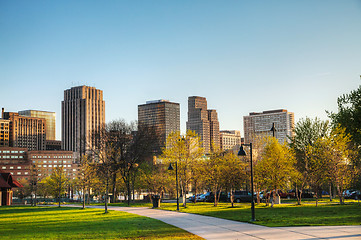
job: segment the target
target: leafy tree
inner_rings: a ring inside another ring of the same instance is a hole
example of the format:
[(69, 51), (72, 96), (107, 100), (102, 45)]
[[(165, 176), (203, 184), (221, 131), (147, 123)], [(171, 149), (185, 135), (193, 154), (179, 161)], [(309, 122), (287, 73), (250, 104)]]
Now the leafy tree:
[(115, 201), (115, 192), (117, 179), (117, 174), (120, 174), (127, 187), (128, 205), (130, 204), (131, 194), (131, 182), (133, 174), (139, 164), (151, 158), (152, 154), (152, 149), (154, 142), (154, 131), (149, 127), (138, 125), (135, 123), (128, 124), (123, 120), (116, 121), (113, 121), (105, 125), (103, 129), (93, 134), (93, 142), (95, 142), (92, 148), (92, 153), (96, 164), (95, 165), (98, 174), (104, 182), (105, 194), (105, 212), (107, 212), (107, 203), (110, 184), (112, 183), (113, 201)]
[(350, 186), (352, 180), (355, 176), (355, 167), (352, 160), (354, 156), (355, 151), (350, 147), (350, 135), (345, 133), (345, 129), (340, 127), (336, 127), (331, 131), (330, 135), (324, 138), (319, 139), (318, 143), (323, 149), (323, 154), (327, 160), (327, 170), (328, 178), (337, 188), (338, 195), (340, 200), (340, 203), (343, 204), (343, 192), (346, 188)]
[(68, 180), (69, 180), (65, 172), (63, 167), (61, 166), (62, 167), (57, 167), (53, 168), (51, 175), (42, 180), (42, 184), (43, 182), (48, 188), (51, 195), (58, 198), (58, 202), (60, 208), (61, 205), (61, 195), (65, 193), (65, 191), (67, 184)]
[(179, 132), (172, 132), (167, 138), (167, 146), (163, 150), (162, 158), (164, 159), (166, 164), (177, 161), (178, 163), (178, 174), (181, 192), (183, 197), (183, 206), (186, 207), (186, 195), (189, 186), (192, 180), (192, 173), (198, 170), (194, 168), (197, 166), (193, 164), (204, 156), (202, 147), (201, 149), (200, 139), (197, 134), (189, 130), (183, 137)]
[(225, 190), (229, 190), (231, 194), (231, 202), (233, 208), (234, 204), (233, 191), (240, 188), (245, 183), (247, 178), (246, 167), (248, 165), (246, 162), (242, 161), (232, 152), (226, 152), (222, 157), (223, 159), (222, 163), (224, 164), (223, 169), (223, 180), (224, 186), (223, 186)]
[(280, 144), (276, 138), (272, 137), (268, 137), (265, 145), (264, 150), (261, 154), (260, 159), (255, 166), (255, 170), (256, 180), (260, 186), (264, 189), (271, 190), (275, 192), (274, 196), (278, 194), (278, 190), (287, 188), (291, 180), (293, 175), (296, 170), (294, 166), (295, 164), (295, 157), (293, 151), (285, 144)]
[(327, 135), (330, 129), (328, 121), (322, 121), (318, 118), (312, 119), (307, 117), (298, 121), (295, 126), (294, 133), (294, 137), (290, 138), (291, 142), (290, 144), (291, 148), (295, 151), (296, 157), (296, 167), (299, 173), (296, 174), (295, 179), (296, 194), (298, 202), (298, 204), (301, 204), (301, 200), (302, 192), (304, 188), (309, 182), (310, 178), (308, 161), (307, 154), (312, 146), (313, 146), (318, 139), (323, 137)]
[(351, 142), (353, 145), (353, 149), (357, 149), (359, 157), (357, 158), (353, 158), (353, 165), (358, 166), (357, 170), (357, 174), (353, 179), (355, 188), (361, 189), (361, 131), (361, 86), (359, 86), (358, 89), (354, 90), (347, 94), (344, 94), (337, 99), (338, 112), (328, 112), (329, 116), (332, 120), (333, 125), (337, 127), (339, 125), (345, 129), (345, 133), (349, 135)]

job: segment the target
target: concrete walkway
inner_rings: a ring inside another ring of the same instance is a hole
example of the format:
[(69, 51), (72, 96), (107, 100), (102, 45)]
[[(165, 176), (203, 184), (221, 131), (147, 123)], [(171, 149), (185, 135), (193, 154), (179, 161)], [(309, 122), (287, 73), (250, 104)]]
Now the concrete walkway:
[[(185, 230), (206, 239), (216, 239), (220, 240), (235, 239), (245, 240), (264, 239), (275, 239), (279, 240), (286, 239), (288, 240), (299, 239), (305, 240), (310, 239), (328, 239), (339, 240), (343, 239), (348, 240), (361, 240), (361, 225), (353, 226), (327, 226), (305, 227), (268, 227), (246, 223), (193, 214), (139, 207), (117, 207), (109, 206), (107, 209), (127, 212), (156, 219)], [(102, 206), (89, 206), (92, 208), (105, 208)]]

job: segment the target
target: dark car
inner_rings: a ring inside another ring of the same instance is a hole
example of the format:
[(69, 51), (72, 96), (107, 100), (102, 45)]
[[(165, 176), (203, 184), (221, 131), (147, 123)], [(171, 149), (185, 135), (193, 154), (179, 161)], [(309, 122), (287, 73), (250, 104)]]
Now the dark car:
[[(213, 192), (208, 192), (206, 193), (201, 195), (197, 197), (197, 201), (202, 202), (214, 202), (215, 198), (215, 197)], [(219, 201), (227, 202), (228, 201), (228, 197), (227, 193), (221, 192), (221, 194), (219, 198)]]
[[(312, 198), (314, 197), (314, 193), (308, 190), (303, 190), (302, 193), (301, 198)], [(288, 193), (288, 195), (292, 198), (296, 198), (295, 190), (290, 190)], [(298, 189), (298, 195), (300, 195), (300, 191)]]
[(233, 192), (233, 196), (234, 202), (240, 203), (241, 202), (250, 202), (252, 201), (252, 197), (251, 192), (247, 191), (239, 190), (237, 190)]

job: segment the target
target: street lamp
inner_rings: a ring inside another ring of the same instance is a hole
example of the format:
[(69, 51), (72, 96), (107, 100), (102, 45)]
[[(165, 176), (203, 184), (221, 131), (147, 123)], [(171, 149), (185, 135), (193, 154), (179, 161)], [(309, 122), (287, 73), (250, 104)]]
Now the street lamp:
[(275, 123), (273, 123), (272, 126), (273, 127), (269, 130), (273, 132), (273, 137), (275, 137), (275, 133), (277, 130), (275, 126)]
[(255, 218), (255, 213), (254, 196), (254, 192), (253, 175), (253, 168), (252, 151), (252, 143), (248, 143), (250, 144), (241, 144), (240, 151), (239, 149), (238, 156), (246, 156), (246, 152), (244, 151), (243, 146), (249, 146), (250, 148), (250, 157), (251, 175), (251, 205), (252, 217), (251, 221), (256, 221)]
[[(176, 191), (177, 195), (176, 193), (177, 197), (177, 211), (179, 211), (179, 203), (178, 188), (178, 172), (177, 165), (177, 161), (175, 162), (176, 176)], [(168, 170), (174, 170), (173, 165), (172, 167), (172, 163), (171, 162), (168, 168)]]

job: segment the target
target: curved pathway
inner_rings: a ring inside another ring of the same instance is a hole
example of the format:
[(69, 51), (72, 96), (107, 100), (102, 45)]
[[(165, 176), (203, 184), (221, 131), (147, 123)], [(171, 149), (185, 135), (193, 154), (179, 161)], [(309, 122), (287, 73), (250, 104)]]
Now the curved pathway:
[[(250, 240), (261, 239), (275, 239), (280, 240), (285, 239), (289, 240), (298, 239), (302, 240), (315, 239), (326, 239), (339, 240), (343, 239), (348, 240), (361, 240), (361, 225), (349, 226), (326, 226), (304, 227), (268, 227), (252, 224), (228, 220), (218, 218), (180, 212), (160, 210), (140, 207), (119, 207), (109, 206), (108, 209), (113, 210), (122, 211), (152, 218), (157, 219), (166, 223), (180, 228), (206, 239), (217, 239), (221, 240), (234, 239)], [(88, 206), (91, 208), (105, 208), (102, 206)]]

